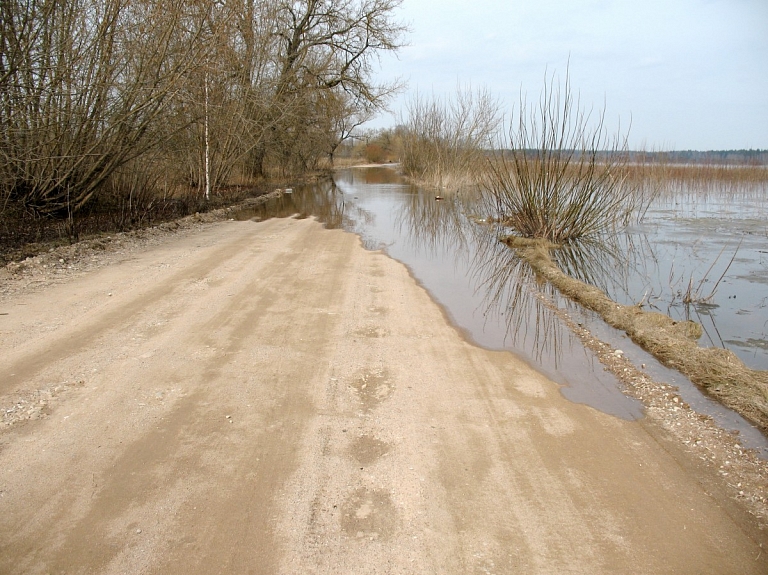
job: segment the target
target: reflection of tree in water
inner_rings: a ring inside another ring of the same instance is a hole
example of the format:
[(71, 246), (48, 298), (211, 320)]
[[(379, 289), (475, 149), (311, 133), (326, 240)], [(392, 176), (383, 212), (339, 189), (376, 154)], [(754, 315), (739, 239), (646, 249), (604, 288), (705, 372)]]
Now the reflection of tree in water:
[[(497, 230), (468, 216), (474, 208), (471, 193), (454, 193), (438, 201), (434, 194), (403, 183), (395, 171), (385, 168), (363, 170), (345, 170), (335, 174), (341, 190), (334, 181), (324, 181), (300, 187), (264, 205), (249, 208), (247, 218), (267, 219), (271, 217), (315, 217), (329, 228), (339, 228), (359, 232), (365, 244), (365, 230), (374, 220), (375, 214), (359, 207), (352, 198), (356, 185), (393, 186), (393, 194), (397, 194), (395, 221), (400, 237), (415, 250), (435, 259), (450, 254), (456, 267), (466, 269), (481, 301), (480, 305), (484, 323), (496, 322), (504, 329), (508, 343), (530, 352), (533, 358), (544, 363), (550, 362), (557, 366), (565, 342), (569, 347), (575, 340), (545, 301), (551, 306), (556, 294), (546, 282), (540, 282), (527, 264), (517, 258), (515, 252), (499, 241)], [(617, 263), (621, 258), (615, 246), (594, 243), (574, 245), (554, 252), (555, 260), (567, 273), (605, 289), (607, 278), (616, 277)], [(380, 245), (370, 244), (366, 248), (381, 249)]]
[[(654, 309), (679, 320), (691, 320), (701, 324), (704, 333), (703, 340), (708, 345), (726, 348), (716, 324), (712, 306), (697, 303), (683, 304), (680, 298), (665, 296), (665, 292), (673, 288), (661, 284), (661, 278), (669, 278), (669, 282), (681, 280), (672, 276), (670, 270), (662, 271), (661, 256), (645, 234), (632, 234), (629, 233), (573, 242), (551, 251), (551, 256), (559, 268), (568, 275), (600, 289), (613, 299), (621, 303), (642, 305)], [(633, 285), (631, 278), (637, 284), (640, 277), (641, 285)]]
[(404, 196), (395, 220), (396, 229), (404, 239), (410, 242), (413, 248), (423, 251), (427, 254), (433, 256), (442, 251), (450, 251), (458, 257), (467, 255), (472, 232), (472, 226), (465, 215), (461, 199), (457, 196), (437, 201), (433, 195), (421, 192), (414, 188), (413, 192)]
[(372, 168), (358, 169), (352, 168), (339, 171), (334, 174), (335, 179), (340, 182), (350, 186), (359, 185), (370, 185), (391, 184), (399, 187), (403, 187), (403, 177), (394, 169), (387, 167), (370, 167)]
[(350, 214), (348, 210), (350, 206), (344, 202), (344, 197), (332, 179), (298, 187), (290, 193), (284, 193), (279, 197), (262, 204), (246, 208), (239, 213), (238, 219), (255, 219), (262, 220), (295, 216), (299, 218), (315, 217), (329, 229), (347, 228), (352, 226), (356, 220), (373, 217), (359, 209), (354, 211), (360, 213)]
[(368, 168), (364, 170), (352, 170), (352, 172), (362, 179), (363, 183), (368, 184), (394, 184), (401, 186), (403, 182), (402, 176), (392, 168), (382, 167), (376, 168)]
[(618, 286), (626, 286), (626, 267), (629, 261), (616, 236), (607, 236), (580, 240), (572, 242), (552, 251), (551, 256), (554, 261), (563, 272), (570, 276), (608, 292)]
[[(474, 269), (475, 277), (480, 278), (489, 310), (498, 315), (505, 314), (508, 334), (524, 338), (529, 337), (532, 325), (536, 352), (540, 355), (548, 350), (542, 348), (542, 342), (551, 342), (556, 353), (560, 353), (562, 330), (551, 310), (540, 301), (541, 296), (557, 302), (557, 290), (547, 283), (538, 279), (528, 265), (517, 258), (514, 251), (496, 240), (496, 234), (487, 233), (490, 239), (486, 240), (483, 249), (479, 249)], [(651, 245), (645, 236), (636, 237), (625, 235), (573, 242), (551, 251), (551, 256), (559, 268), (568, 275), (600, 289), (615, 299), (617, 292), (628, 298), (631, 293), (629, 276), (652, 277), (652, 273), (642, 271), (642, 266), (654, 261), (658, 268), (658, 260)], [(712, 345), (725, 347), (714, 321), (714, 317), (698, 306), (685, 306), (682, 319), (692, 319), (698, 322)], [(574, 309), (581, 309), (577, 305), (565, 300)], [(670, 316), (669, 306), (663, 312)], [(644, 304), (649, 304), (647, 297)]]
[(546, 355), (557, 368), (564, 346), (564, 337), (568, 336), (568, 348), (576, 341), (559, 320), (551, 307), (544, 304), (545, 298), (552, 302), (555, 294), (548, 283), (539, 279), (527, 263), (517, 257), (516, 253), (498, 240), (497, 230), (486, 226), (476, 226), (474, 235), (475, 253), (470, 270), (477, 291), (483, 294), (482, 304), (487, 322), (494, 319), (505, 325), (507, 337), (513, 345), (529, 347), (535, 360), (542, 362)]
[(516, 256), (515, 252), (499, 241), (498, 230), (476, 222), (468, 215), (474, 207), (473, 196), (469, 193), (447, 195), (442, 201), (436, 201), (434, 194), (415, 189), (404, 197), (395, 219), (401, 237), (408, 240), (413, 248), (433, 257), (448, 253), (452, 254), (456, 266), (465, 265), (476, 292), (480, 297), (484, 325), (495, 322), (504, 327), (506, 343), (529, 350), (534, 359), (543, 363), (551, 362), (557, 368), (566, 333), (569, 345), (576, 341), (559, 320), (551, 308), (545, 305), (543, 297), (551, 300), (554, 294), (547, 282), (539, 282), (530, 267)]

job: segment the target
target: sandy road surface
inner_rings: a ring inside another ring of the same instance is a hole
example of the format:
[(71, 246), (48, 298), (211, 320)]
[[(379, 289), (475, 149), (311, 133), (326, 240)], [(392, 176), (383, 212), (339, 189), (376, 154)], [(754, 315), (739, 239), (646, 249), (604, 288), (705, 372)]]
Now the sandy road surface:
[(510, 354), (485, 351), (465, 343), (403, 266), (381, 254), (363, 251), (355, 235), (325, 230), (311, 220), (272, 220), (262, 223), (224, 221), (137, 254), (132, 259), (8, 301), (0, 308), (0, 405), (12, 405), (19, 396), (36, 400), (29, 419), (0, 431), (0, 573), (339, 574), (396, 573), (639, 573), (728, 574), (768, 573), (766, 539), (696, 466), (648, 422), (625, 422), (563, 399), (555, 385)]

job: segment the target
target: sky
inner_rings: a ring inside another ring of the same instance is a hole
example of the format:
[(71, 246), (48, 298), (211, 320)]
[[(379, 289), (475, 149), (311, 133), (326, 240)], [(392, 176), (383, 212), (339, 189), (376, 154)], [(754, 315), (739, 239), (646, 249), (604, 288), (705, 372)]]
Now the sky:
[(487, 89), (502, 102), (507, 113), (517, 106), (522, 92), (530, 102), (538, 99), (547, 74), (563, 79), (568, 69), (571, 85), (586, 109), (605, 109), (608, 127), (612, 133), (629, 128), (630, 148), (654, 150), (768, 149), (768, 0), (404, 0), (394, 16), (412, 29), (406, 36), (407, 45), (395, 55), (382, 56), (375, 81), (386, 82), (400, 77), (408, 86), (391, 104), (392, 113), (379, 115), (368, 127), (379, 128), (394, 126), (415, 94), (444, 98), (455, 93), (458, 85)]

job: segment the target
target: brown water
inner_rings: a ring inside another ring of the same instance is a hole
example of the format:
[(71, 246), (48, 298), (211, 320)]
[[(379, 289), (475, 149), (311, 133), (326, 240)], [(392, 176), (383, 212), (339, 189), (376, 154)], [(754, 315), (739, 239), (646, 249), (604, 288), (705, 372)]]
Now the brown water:
[[(683, 399), (697, 409), (714, 417), (724, 427), (739, 430), (744, 445), (760, 449), (768, 456), (768, 441), (740, 416), (703, 396), (683, 375), (665, 368), (620, 333), (607, 327), (602, 321), (556, 294), (548, 285), (540, 285), (527, 266), (515, 258), (514, 253), (498, 241), (494, 232), (469, 220), (459, 202), (449, 196), (437, 202), (434, 193), (406, 184), (391, 167), (344, 170), (336, 174), (335, 181), (299, 188), (270, 203), (240, 212), (239, 219), (264, 219), (272, 217), (316, 217), (329, 228), (339, 228), (358, 234), (367, 249), (380, 250), (407, 265), (413, 276), (443, 308), (451, 321), (469, 340), (485, 348), (513, 352), (562, 385), (561, 391), (566, 398), (624, 419), (635, 419), (643, 417), (642, 403), (623, 394), (621, 384), (534, 294), (543, 293), (600, 337), (623, 351), (637, 365), (645, 362), (652, 377), (678, 386)], [(633, 280), (626, 270), (643, 269), (619, 252), (596, 248), (597, 253), (564, 253), (561, 265), (576, 275), (632, 299)], [(619, 280), (610, 276), (617, 268), (616, 262), (621, 260)]]

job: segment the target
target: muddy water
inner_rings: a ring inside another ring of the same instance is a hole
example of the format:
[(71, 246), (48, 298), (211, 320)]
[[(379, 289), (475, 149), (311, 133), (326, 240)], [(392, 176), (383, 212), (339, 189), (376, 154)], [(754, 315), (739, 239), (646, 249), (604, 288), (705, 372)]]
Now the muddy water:
[[(593, 330), (602, 329), (602, 323), (552, 292), (547, 285), (539, 285), (528, 269), (485, 227), (468, 221), (458, 203), (448, 193), (443, 200), (436, 200), (434, 193), (405, 184), (392, 168), (349, 169), (336, 174), (335, 181), (297, 189), (268, 204), (241, 212), (238, 218), (259, 220), (275, 217), (316, 217), (330, 228), (340, 228), (358, 234), (367, 249), (384, 251), (407, 266), (416, 280), (421, 283), (442, 306), (450, 320), (468, 339), (485, 348), (514, 352), (560, 384), (563, 395), (571, 401), (582, 403), (624, 419), (636, 419), (644, 416), (641, 403), (623, 394), (620, 384), (541, 301), (536, 295), (543, 292)], [(740, 431), (746, 445), (768, 450), (766, 440), (741, 418), (704, 397), (684, 378), (663, 368), (620, 334), (605, 330), (604, 337), (638, 363), (645, 363), (665, 381), (678, 385), (685, 400), (714, 417), (723, 425)], [(626, 281), (610, 284), (630, 294)]]

